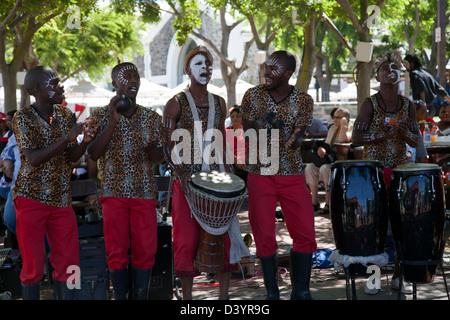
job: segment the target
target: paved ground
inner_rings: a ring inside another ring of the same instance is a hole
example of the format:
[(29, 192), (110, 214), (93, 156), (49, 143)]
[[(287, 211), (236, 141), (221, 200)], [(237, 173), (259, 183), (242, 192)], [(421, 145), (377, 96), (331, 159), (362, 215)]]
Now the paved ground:
[[(347, 287), (346, 283), (345, 271), (337, 271), (334, 267), (328, 268), (312, 268), (310, 289), (316, 300), (347, 300), (347, 288), (349, 289), (349, 299), (366, 300), (413, 300), (414, 296), (410, 294), (402, 294), (398, 297), (398, 291), (390, 289), (390, 283), (393, 270), (393, 264), (389, 264), (381, 270), (381, 291), (375, 295), (367, 295), (364, 291), (364, 287), (369, 277), (355, 277), (355, 285), (356, 295), (353, 295), (351, 281)], [(256, 258), (253, 275), (233, 275), (230, 287), (230, 300), (264, 300), (266, 293), (264, 287), (260, 266)], [(292, 242), (291, 242), (283, 220), (276, 221), (278, 227), (279, 255), (280, 264), (279, 269), (279, 285), (282, 300), (289, 300), (291, 286), (289, 274), (288, 255)], [(429, 284), (416, 284), (416, 300), (448, 300), (442, 272), (439, 270), (433, 282)], [(315, 220), (316, 234), (318, 249), (335, 249), (335, 244), (332, 232), (330, 219), (328, 215), (316, 215)], [(200, 299), (213, 300), (218, 298), (218, 289), (216, 283), (208, 284), (208, 278), (204, 276), (197, 279), (200, 284), (194, 286), (194, 299)], [(245, 203), (239, 216), (241, 223), (241, 233), (251, 233), (247, 217), (246, 205)], [(444, 270), (449, 288), (450, 286), (450, 250), (448, 242), (444, 257)], [(447, 222), (446, 238), (449, 239), (450, 226)], [(255, 254), (254, 242), (250, 247), (251, 254)]]
[[(382, 269), (381, 290), (377, 295), (367, 295), (364, 291), (364, 286), (367, 281), (367, 277), (355, 277), (355, 284), (356, 296), (351, 293), (352, 285), (346, 285), (346, 277), (344, 271), (337, 271), (334, 267), (324, 268), (313, 268), (311, 278), (311, 292), (317, 300), (345, 300), (349, 299), (366, 300), (414, 300), (414, 296), (410, 294), (398, 296), (398, 292), (389, 288), (394, 265), (388, 264), (387, 268)], [(254, 263), (244, 264), (244, 268), (249, 271), (244, 274), (240, 273), (233, 274), (230, 286), (229, 294), (232, 301), (264, 300), (266, 295), (258, 259)], [(291, 288), (289, 273), (288, 255), (291, 245), (290, 238), (283, 220), (276, 221), (278, 231), (277, 236), (279, 243), (279, 284), (282, 300), (289, 300)], [(437, 274), (433, 282), (429, 284), (417, 284), (416, 300), (448, 300), (441, 269)], [(315, 219), (316, 235), (319, 249), (335, 249), (335, 244), (332, 232), (330, 219), (328, 215), (316, 215)], [(193, 290), (194, 300), (218, 300), (218, 283), (207, 275), (203, 275), (196, 278)], [(251, 234), (247, 216), (247, 203), (244, 204), (239, 215), (241, 223), (241, 231), (243, 235), (247, 233)], [(450, 247), (447, 241), (443, 264), (448, 284), (450, 285)], [(52, 291), (44, 278), (41, 287), (41, 300), (53, 300)], [(449, 224), (447, 221), (446, 230), (446, 237), (448, 241), (450, 230)], [(255, 256), (255, 246), (253, 242), (250, 246), (250, 252)], [(14, 296), (14, 300), (21, 299), (20, 296)], [(172, 300), (177, 300), (175, 294)], [(347, 297), (347, 288), (350, 292)]]

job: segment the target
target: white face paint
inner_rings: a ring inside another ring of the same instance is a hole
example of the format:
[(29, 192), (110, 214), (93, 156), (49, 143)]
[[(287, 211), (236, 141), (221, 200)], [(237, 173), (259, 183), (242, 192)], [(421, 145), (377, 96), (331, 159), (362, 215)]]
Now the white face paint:
[(211, 78), (212, 70), (212, 66), (210, 60), (206, 58), (203, 54), (196, 54), (191, 60), (189, 65), (191, 72), (192, 75), (197, 82), (203, 85), (207, 84)]
[(382, 83), (396, 84), (400, 82), (400, 71), (398, 68), (396, 63), (392, 62), (390, 62), (388, 66), (385, 62), (380, 67), (378, 72), (379, 80)]
[(272, 56), (270, 57), (269, 57), (265, 64), (266, 69), (267, 68), (270, 67), (270, 73), (271, 73), (273, 77), (278, 77), (284, 72), (284, 68), (282, 63), (280, 59), (276, 56)]
[[(400, 70), (399, 72), (398, 67), (394, 62), (391, 62), (389, 65), (389, 66), (391, 73), (388, 77), (394, 80), (393, 84), (398, 84), (396, 83), (400, 82)], [(394, 69), (393, 66), (397, 67), (397, 68)]]
[[(56, 91), (55, 91), (59, 82), (59, 75), (56, 73), (49, 73), (47, 74), (48, 78), (44, 80), (45, 87), (49, 87), (50, 89), (48, 92), (49, 98), (52, 99), (56, 93)], [(53, 80), (58, 80), (57, 82)]]
[(120, 69), (117, 77), (118, 81), (125, 85), (128, 85), (129, 81), (129, 80), (124, 77), (124, 73), (130, 70), (134, 70), (137, 71), (137, 68), (133, 65), (125, 65)]

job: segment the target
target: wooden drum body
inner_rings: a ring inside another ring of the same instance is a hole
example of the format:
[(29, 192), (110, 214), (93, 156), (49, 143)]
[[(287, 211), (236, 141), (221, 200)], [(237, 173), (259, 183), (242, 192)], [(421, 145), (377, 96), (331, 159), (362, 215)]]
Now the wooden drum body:
[(191, 182), (189, 183), (190, 195), (187, 199), (192, 212), (202, 229), (199, 238), (199, 245), (196, 256), (194, 260), (194, 264), (199, 271), (212, 273), (220, 271), (224, 265), (225, 231), (226, 233), (233, 219), (235, 219), (247, 194), (245, 183), (241, 178), (231, 173), (215, 171), (207, 171), (205, 172), (199, 172), (191, 176)]
[(337, 161), (332, 164), (329, 188), (330, 192), (330, 209), (332, 225), (336, 246), (341, 254), (352, 256), (371, 256), (383, 253), (387, 236), (388, 220), (387, 193), (383, 177), (382, 166), (379, 161), (349, 160), (345, 161)]
[(442, 260), (445, 245), (444, 241), (445, 213), (443, 183), (440, 166), (433, 164), (416, 164), (412, 165), (400, 165), (393, 170), (390, 192), (390, 219), (398, 257), (403, 266), (404, 279), (413, 283), (428, 283), (433, 282), (437, 267)]

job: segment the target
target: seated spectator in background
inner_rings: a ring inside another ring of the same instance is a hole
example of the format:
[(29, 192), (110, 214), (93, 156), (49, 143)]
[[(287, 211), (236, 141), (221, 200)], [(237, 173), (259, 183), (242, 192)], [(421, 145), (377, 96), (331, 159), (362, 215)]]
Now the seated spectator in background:
[(305, 133), (305, 137), (311, 138), (326, 137), (328, 133), (328, 129), (321, 120), (315, 117), (313, 117), (311, 125), (307, 127)]
[(327, 125), (328, 131), (332, 125), (333, 127), (333, 122), (334, 112), (335, 114), (336, 110), (340, 109), (338, 107), (334, 107), (330, 112), (330, 121), (328, 123), (328, 127)]
[[(348, 110), (340, 107), (334, 114), (333, 119), (333, 125), (329, 130), (324, 146), (318, 146), (317, 153), (320, 158), (323, 158), (327, 156), (327, 150), (328, 146), (337, 155), (335, 144), (336, 142), (345, 143), (351, 142), (352, 131), (349, 125), (350, 119), (350, 114)], [(319, 167), (313, 163), (308, 164), (305, 169), (305, 174), (306, 182), (311, 192), (314, 211), (318, 211), (319, 214), (327, 214), (329, 211), (329, 191), (326, 192), (326, 202), (323, 208), (321, 210), (318, 194), (318, 185), (320, 181), (324, 184), (326, 189), (330, 177), (331, 169), (331, 160), (330, 163), (323, 164)]]
[(225, 119), (225, 125), (224, 123), (225, 128), (226, 128), (232, 125), (231, 118), (231, 113), (233, 109), (241, 107), (239, 105), (235, 104), (234, 106), (228, 109), (229, 116)]
[(234, 158), (233, 165), (234, 173), (238, 176), (242, 178), (246, 183), (247, 179), (247, 173), (244, 169), (246, 153), (246, 142), (243, 134), (242, 119), (240, 110), (238, 105), (230, 110), (230, 115), (231, 125), (225, 128), (225, 132), (228, 150), (230, 151), (229, 156)]
[[(450, 105), (447, 101), (443, 101), (438, 111), (438, 114), (440, 121), (436, 122), (439, 129), (438, 134), (440, 136), (450, 136)], [(436, 154), (436, 162), (441, 166), (448, 162), (450, 159), (450, 155), (446, 154)]]
[(11, 180), (11, 187), (6, 197), (6, 202), (4, 210), (3, 222), (12, 233), (16, 234), (16, 215), (13, 200), (13, 193), (12, 189), (14, 186), (15, 181), (21, 165), (20, 154), (15, 136), (13, 134), (9, 139), (7, 144), (1, 155), (1, 160), (5, 169), (4, 170), (4, 176)]
[(422, 100), (415, 100), (414, 103), (416, 110), (416, 117), (419, 127), (419, 129), (422, 135), (422, 139), (419, 142), (419, 144), (416, 149), (415, 156), (415, 163), (428, 163), (427, 157), (427, 153), (426, 149), (424, 145), (423, 136), (423, 132), (426, 125), (433, 125), (437, 127), (437, 125), (433, 119), (433, 118), (428, 116), (428, 111), (425, 105)]
[(12, 136), (13, 133), (12, 128), (12, 120), (14, 116), (17, 111), (18, 110), (14, 110), (10, 111), (6, 114), (5, 119), (8, 129), (7, 133), (6, 133), (5, 137), (9, 137)]
[(5, 119), (6, 118), (2, 118), (1, 120), (0, 118), (0, 133), (2, 137), (6, 136), (7, 138), (7, 134), (9, 130), (7, 123)]
[(420, 131), (422, 135), (426, 124), (429, 123), (434, 124), (432, 125), (438, 126), (435, 122), (432, 117), (428, 116), (428, 111), (425, 104), (424, 104), (422, 100), (415, 100), (414, 103), (416, 110), (416, 117), (419, 127)]
[(438, 114), (440, 121), (438, 121), (437, 125), (439, 129), (439, 135), (443, 136), (447, 136), (450, 135), (450, 105), (447, 101), (443, 101), (439, 109)]

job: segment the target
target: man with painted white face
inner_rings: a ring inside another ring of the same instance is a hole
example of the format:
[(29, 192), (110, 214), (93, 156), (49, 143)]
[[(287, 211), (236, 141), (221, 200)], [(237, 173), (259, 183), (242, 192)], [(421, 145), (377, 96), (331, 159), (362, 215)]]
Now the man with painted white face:
[[(205, 46), (199, 46), (189, 52), (184, 61), (184, 70), (191, 80), (188, 88), (176, 95), (168, 101), (164, 109), (163, 118), (163, 133), (162, 138), (164, 146), (164, 154), (176, 177), (172, 187), (172, 211), (174, 260), (175, 274), (181, 281), (183, 300), (192, 300), (192, 289), (194, 277), (200, 274), (194, 264), (194, 260), (199, 243), (200, 225), (192, 215), (185, 195), (189, 193), (188, 182), (193, 174), (204, 170), (204, 164), (195, 160), (196, 155), (203, 155), (204, 150), (196, 145), (197, 134), (204, 135), (208, 129), (219, 129), (222, 136), (223, 144), (222, 163), (212, 162), (209, 166), (209, 170), (215, 170), (232, 172), (231, 165), (225, 163), (225, 134), (224, 121), (227, 115), (227, 108), (223, 98), (208, 92), (207, 86), (211, 78), (213, 59), (211, 54)], [(225, 268), (217, 273), (220, 286), (219, 299), (223, 300), (228, 299), (228, 290), (231, 272), (237, 270), (237, 264), (230, 263), (230, 239), (227, 232), (225, 238)], [(176, 145), (173, 139), (173, 135), (178, 129), (188, 133), (189, 137), (183, 136), (183, 140), (190, 138), (187, 147), (191, 150), (189, 158), (178, 162), (172, 151)]]
[[(261, 262), (268, 299), (275, 300), (280, 298), (276, 277), (278, 265), (275, 217), (277, 201), (279, 201), (288, 230), (293, 242), (293, 246), (290, 252), (290, 273), (292, 285), (291, 299), (312, 300), (309, 287), (312, 258), (312, 253), (316, 251), (316, 246), (314, 223), (314, 214), (311, 195), (305, 183), (300, 150), (301, 138), (312, 120), (313, 100), (309, 95), (290, 85), (289, 80), (296, 68), (295, 56), (286, 51), (277, 51), (269, 56), (264, 66), (265, 85), (260, 85), (248, 90), (242, 99), (242, 115), (245, 134), (254, 129), (259, 137), (258, 142), (265, 138), (270, 154), (270, 161), (264, 157), (262, 150), (266, 147), (259, 145), (257, 163), (249, 163), (245, 166), (248, 173), (247, 181), (249, 196), (249, 218), (255, 241), (256, 249)], [(250, 148), (248, 158), (252, 157), (251, 153), (257, 151)]]
[[(16, 232), (23, 265), (20, 276), (23, 300), (39, 300), (40, 296), (39, 286), (44, 273), (44, 264), (45, 258), (44, 245), (46, 236), (50, 247), (50, 261), (54, 269), (52, 276), (54, 281), (55, 300), (74, 300), (74, 288), (70, 288), (67, 281), (72, 273), (68, 273), (69, 266), (79, 266), (79, 249), (77, 225), (74, 212), (71, 205), (70, 182), (71, 164), (81, 158), (87, 146), (95, 136), (97, 131), (90, 121), (75, 124), (73, 113), (67, 108), (60, 106), (64, 99), (64, 88), (56, 71), (48, 67), (39, 66), (27, 71), (24, 84), (26, 91), (35, 97), (36, 102), (16, 112), (12, 122), (12, 126), (20, 153), (21, 164), (13, 190), (14, 205), (16, 213)], [(76, 137), (84, 131), (83, 141), (78, 145)]]
[[(389, 188), (393, 169), (398, 165), (408, 163), (406, 151), (406, 143), (415, 149), (418, 145), (421, 137), (417, 122), (415, 105), (407, 98), (398, 94), (400, 78), (400, 69), (402, 65), (401, 55), (398, 51), (388, 52), (377, 60), (375, 64), (376, 78), (380, 83), (380, 91), (366, 99), (361, 106), (353, 127), (352, 140), (354, 145), (364, 145), (363, 159), (380, 161), (383, 166), (384, 180), (387, 188)], [(397, 261), (391, 285), (395, 290), (399, 285), (399, 266)], [(366, 288), (366, 294), (376, 294), (378, 289), (370, 289)]]
[[(157, 198), (152, 167), (154, 163), (160, 163), (164, 158), (158, 142), (161, 126), (161, 118), (156, 112), (135, 103), (140, 85), (139, 72), (134, 64), (126, 62), (114, 67), (111, 74), (112, 84), (116, 91), (116, 96), (112, 98), (109, 105), (95, 110), (90, 118), (99, 128), (98, 138), (87, 148), (92, 159), (99, 162), (99, 171), (101, 179), (100, 198), (104, 220), (104, 238), (108, 257), (107, 262), (115, 299), (120, 300), (129, 299), (142, 300), (147, 299), (149, 283), (157, 249), (157, 217), (156, 212)], [(133, 292), (129, 294), (128, 273), (129, 257), (127, 252), (131, 246)]]

